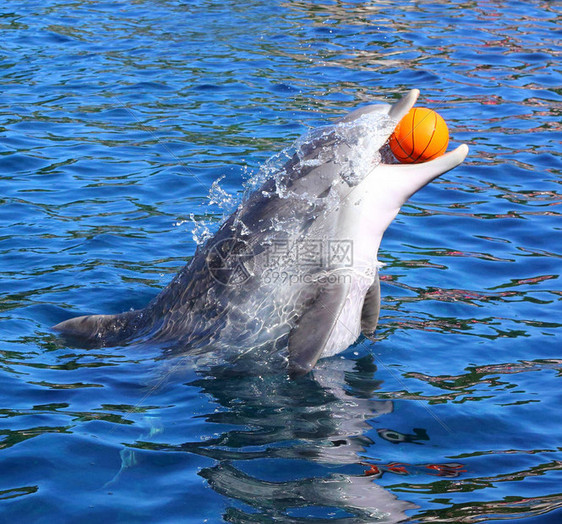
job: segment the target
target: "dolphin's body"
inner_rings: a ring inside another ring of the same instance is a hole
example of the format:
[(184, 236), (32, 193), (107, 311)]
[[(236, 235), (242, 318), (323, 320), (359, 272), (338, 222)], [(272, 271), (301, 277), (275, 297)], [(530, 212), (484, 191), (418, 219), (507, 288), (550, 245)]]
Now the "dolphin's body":
[(65, 335), (98, 345), (116, 345), (144, 339), (164, 343), (190, 353), (201, 353), (218, 349), (236, 356), (262, 351), (284, 355), (291, 375), (301, 375), (311, 370), (318, 359), (344, 351), (362, 333), (371, 335), (377, 324), (380, 302), (377, 254), (383, 234), (406, 200), (430, 181), (461, 163), (469, 152), (466, 144), (430, 162), (404, 165), (391, 163), (387, 139), (415, 102), (420, 91), (412, 90), (396, 104), (372, 105), (355, 110), (332, 126), (312, 134), (296, 145), (296, 151), (284, 166), (273, 173), (260, 188), (248, 197), (205, 245), (198, 248), (192, 260), (146, 308), (115, 315), (93, 315), (70, 319), (53, 327)]

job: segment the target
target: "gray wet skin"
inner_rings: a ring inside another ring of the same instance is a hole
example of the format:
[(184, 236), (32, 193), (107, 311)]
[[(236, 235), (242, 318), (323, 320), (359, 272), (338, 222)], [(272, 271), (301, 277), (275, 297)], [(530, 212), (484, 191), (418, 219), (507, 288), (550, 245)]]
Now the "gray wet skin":
[(143, 309), (115, 315), (89, 315), (66, 320), (52, 328), (66, 336), (85, 344), (101, 346), (118, 345), (139, 341), (161, 343), (179, 352), (198, 354), (220, 350), (236, 358), (238, 354), (282, 354), (292, 377), (311, 371), (319, 358), (333, 355), (345, 350), (360, 334), (371, 335), (377, 324), (380, 302), (377, 254), (383, 234), (408, 198), (435, 178), (462, 163), (469, 150), (465, 144), (436, 159), (420, 164), (384, 163), (390, 159), (387, 140), (397, 124), (416, 102), (420, 91), (412, 90), (394, 105), (382, 104), (366, 106), (352, 112), (331, 126), (313, 133), (297, 144), (295, 153), (283, 166), (272, 173), (261, 187), (247, 198), (205, 245), (199, 246), (191, 262), (182, 269), (168, 286)]

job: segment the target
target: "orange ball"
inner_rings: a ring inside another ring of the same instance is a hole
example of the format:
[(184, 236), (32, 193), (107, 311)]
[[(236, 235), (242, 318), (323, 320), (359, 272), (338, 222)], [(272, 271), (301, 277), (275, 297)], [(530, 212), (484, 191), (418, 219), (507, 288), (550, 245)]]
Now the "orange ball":
[(395, 157), (402, 163), (421, 163), (439, 157), (446, 151), (449, 140), (449, 134), (447, 126), (443, 118), (433, 110), (426, 108), (412, 108), (408, 113), (399, 123), (390, 138), (389, 145)]

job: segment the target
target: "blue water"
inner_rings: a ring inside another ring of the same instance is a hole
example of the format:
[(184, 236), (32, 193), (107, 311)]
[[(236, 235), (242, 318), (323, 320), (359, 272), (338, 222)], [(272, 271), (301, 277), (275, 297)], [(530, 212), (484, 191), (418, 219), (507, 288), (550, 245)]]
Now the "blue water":
[[(8, 522), (159, 522), (389, 522), (558, 522), (562, 521), (561, 383), (561, 132), (562, 85), (560, 3), (547, 1), (397, 2), (306, 0), (148, 0), (105, 2), (94, 0), (7, 1), (0, 6), (0, 520)], [(185, 361), (164, 359), (157, 349), (110, 348), (91, 350), (65, 346), (50, 327), (75, 314), (119, 312), (144, 306), (193, 255), (200, 232), (217, 229), (225, 210), (208, 202), (213, 181), (236, 199), (264, 161), (307, 131), (367, 102), (391, 101), (415, 86), (422, 92), (418, 105), (434, 108), (447, 120), (454, 145), (465, 141), (471, 148), (466, 162), (414, 196), (386, 233), (381, 252), (383, 309), (376, 343), (363, 339), (339, 357), (322, 361), (314, 375), (292, 382), (282, 373), (249, 377), (205, 373)]]

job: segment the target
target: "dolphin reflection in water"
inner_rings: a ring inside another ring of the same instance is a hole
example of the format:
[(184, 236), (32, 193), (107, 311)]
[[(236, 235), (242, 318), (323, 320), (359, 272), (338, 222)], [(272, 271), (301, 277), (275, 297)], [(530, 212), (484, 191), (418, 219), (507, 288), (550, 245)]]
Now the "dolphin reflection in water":
[[(224, 510), (223, 521), (236, 523), (265, 522), (309, 523), (330, 521), (342, 524), (378, 523), (387, 524), (407, 521), (419, 506), (407, 500), (407, 490), (398, 489), (397, 493), (378, 484), (380, 475), (401, 475), (400, 486), (414, 485), (411, 495), (417, 497), (428, 491), (418, 487), (427, 483), (427, 476), (438, 476), (445, 482), (455, 482), (464, 465), (458, 463), (426, 464), (395, 463), (398, 457), (421, 456), (420, 448), (432, 438), (426, 429), (416, 428), (410, 438), (387, 428), (395, 423), (404, 428), (402, 416), (393, 414), (393, 393), (380, 393), (383, 382), (374, 378), (377, 370), (372, 356), (366, 349), (361, 357), (323, 359), (311, 373), (292, 381), (282, 370), (262, 374), (234, 373), (227, 362), (205, 369), (194, 369), (189, 358), (182, 356), (164, 360), (167, 370), (159, 369), (157, 389), (149, 389), (151, 406), (142, 425), (146, 434), (128, 443), (122, 453), (122, 469), (109, 484), (112, 492), (118, 492), (122, 486), (129, 490), (133, 481), (143, 475), (142, 468), (151, 468), (154, 463), (170, 464), (172, 478), (177, 479), (177, 463), (185, 463), (185, 459), (172, 457), (184, 454), (206, 457), (211, 463), (187, 460), (198, 465), (197, 472), (220, 497), (215, 503)], [(185, 396), (199, 396), (195, 415), (190, 415), (182, 405), (170, 406), (170, 400)], [(160, 409), (167, 411), (171, 408), (180, 420), (162, 427), (158, 422)], [(194, 480), (175, 490), (189, 500)], [(205, 427), (204, 435), (199, 431), (189, 440), (193, 423), (200, 424), (203, 419)], [(425, 411), (412, 417), (419, 421), (427, 418)], [(414, 401), (410, 407), (412, 414), (420, 404)], [(171, 453), (169, 461), (159, 455)], [(396, 397), (403, 403), (403, 396), (400, 391)]]
[[(204, 418), (212, 438), (177, 443), (178, 436), (173, 428), (161, 428), (160, 432), (149, 431), (145, 437), (127, 445), (128, 460), (112, 484), (112, 491), (119, 490), (119, 483), (127, 484), (140, 473), (128, 470), (143, 467), (143, 454), (135, 460), (130, 457), (136, 448), (161, 453), (190, 453), (212, 459), (215, 463), (198, 471), (215, 492), (227, 498), (223, 518), (226, 522), (334, 522), (352, 524), (379, 522), (385, 524), (402, 522), (408, 519), (406, 512), (418, 508), (415, 504), (399, 498), (390, 491), (378, 485), (372, 476), (366, 476), (366, 470), (370, 465), (369, 452), (373, 447), (378, 457), (392, 447), (391, 458), (395, 455), (393, 443), (380, 451), (375, 444), (386, 445), (374, 428), (377, 418), (392, 416), (393, 401), (376, 399), (381, 382), (372, 378), (376, 370), (371, 354), (356, 359), (327, 359), (319, 362), (312, 373), (293, 381), (282, 372), (259, 375), (233, 373), (226, 363), (197, 373), (200, 377), (183, 386), (197, 389), (209, 399), (207, 415), (197, 414), (198, 419)], [(171, 362), (173, 376), (169, 377), (170, 388), (177, 392), (176, 377), (185, 377), (186, 369)], [(151, 403), (160, 403), (156, 398)]]
[(468, 152), (466, 144), (432, 161), (405, 165), (393, 163), (387, 139), (416, 102), (419, 92), (413, 89), (396, 104), (371, 105), (355, 110), (331, 126), (313, 132), (297, 143), (294, 151), (280, 168), (272, 169), (262, 186), (252, 193), (223, 224), (215, 235), (197, 250), (191, 262), (183, 268), (168, 286), (143, 309), (115, 315), (93, 315), (69, 319), (55, 326), (55, 330), (88, 344), (103, 346), (145, 341), (161, 345), (176, 352), (205, 355), (216, 353), (232, 362), (249, 356), (246, 363), (287, 368), (292, 377), (303, 375), (312, 370), (319, 358), (332, 356), (347, 349), (362, 332), (369, 337), (378, 323), (380, 297), (377, 255), (383, 234), (408, 198), (435, 178), (460, 164)]

